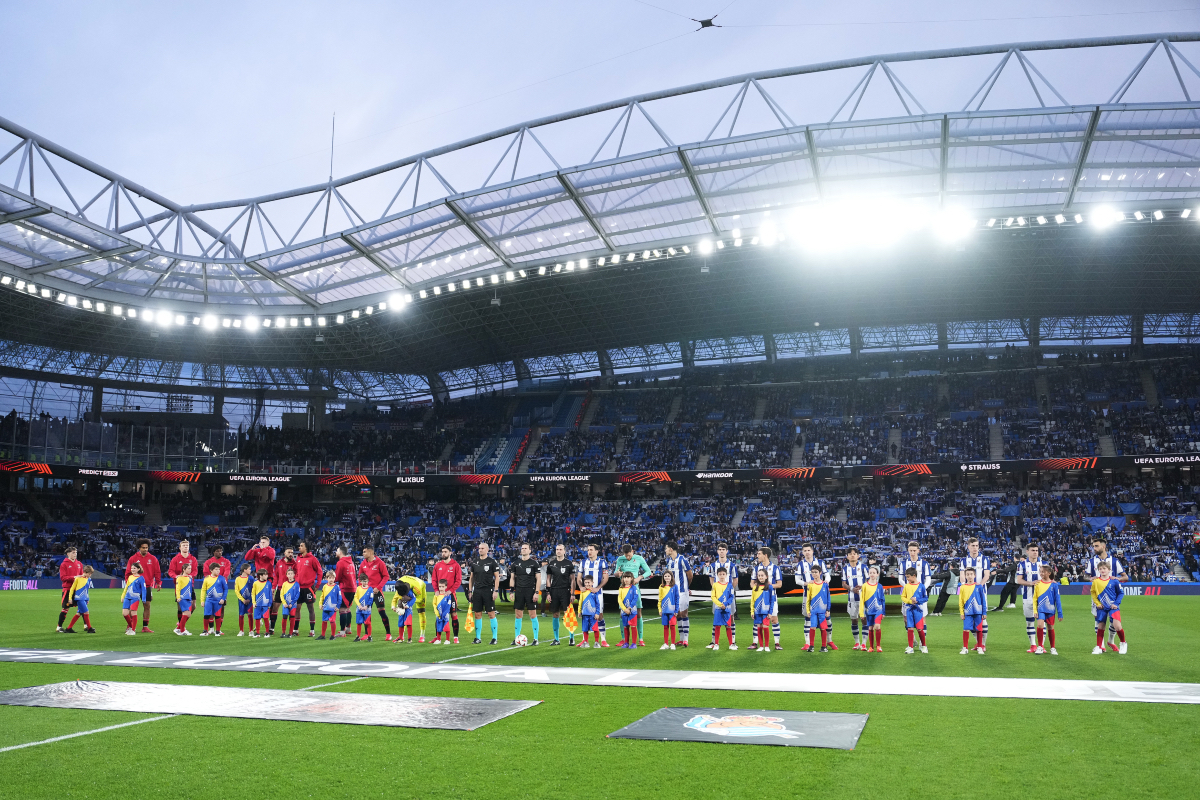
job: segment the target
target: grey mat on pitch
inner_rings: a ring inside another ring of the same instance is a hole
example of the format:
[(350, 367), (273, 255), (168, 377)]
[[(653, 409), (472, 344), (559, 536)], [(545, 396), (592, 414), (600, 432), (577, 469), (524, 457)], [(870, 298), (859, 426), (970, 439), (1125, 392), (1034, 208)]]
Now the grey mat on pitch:
[(707, 708), (662, 708), (611, 734), (608, 738), (788, 746), (853, 750), (868, 719), (868, 715), (835, 713)]
[(243, 688), (92, 681), (76, 681), (4, 691), (0, 691), (0, 705), (9, 705), (190, 715), (471, 731), (536, 705), (540, 701), (523, 701), (447, 698)]

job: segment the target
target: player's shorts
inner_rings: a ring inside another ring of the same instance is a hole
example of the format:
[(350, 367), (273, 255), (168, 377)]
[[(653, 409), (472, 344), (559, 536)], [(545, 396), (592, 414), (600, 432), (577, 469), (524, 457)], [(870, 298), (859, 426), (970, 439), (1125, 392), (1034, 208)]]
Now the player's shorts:
[(136, 616), (138, 606), (140, 601), (138, 600), (124, 600), (123, 603), (123, 610), (127, 610), (132, 612)]
[(638, 616), (636, 612), (632, 613), (621, 613), (621, 623), (622, 627), (628, 627), (636, 625)]
[(484, 592), (476, 591), (471, 598), (471, 610), (477, 613), (486, 612), (490, 613), (495, 612), (495, 601), (492, 592)]
[(343, 588), (341, 598), (341, 602), (340, 606), (342, 610), (350, 610), (354, 608), (353, 597), (354, 591), (347, 593)]
[(1026, 619), (1034, 619), (1037, 615), (1036, 605), (1032, 599), (1023, 599), (1022, 606), (1023, 612)]
[(919, 605), (918, 607), (905, 607), (903, 610), (904, 619), (906, 628), (919, 628), (923, 626), (924, 614), (922, 609)]
[(928, 601), (920, 604), (921, 613), (923, 617), (928, 617), (929, 612), (928, 609)]
[(152, 590), (148, 585), (145, 589), (145, 595), (144, 602), (148, 604), (152, 602)]
[(412, 614), (411, 609), (406, 608), (402, 611), (397, 611), (397, 627), (403, 627), (406, 625), (411, 625), (412, 619)]
[(581, 632), (590, 632), (598, 628), (598, 622), (595, 616), (591, 615), (581, 615)]
[(963, 631), (973, 631), (982, 626), (982, 614), (968, 614), (963, 617)]
[(270, 607), (259, 607), (255, 606), (253, 614), (255, 620), (268, 619), (270, 614)]
[(772, 602), (770, 616), (773, 616), (777, 617), (779, 612), (778, 598), (776, 597)]
[(536, 589), (532, 587), (527, 588), (515, 587), (513, 596), (514, 610), (529, 610), (536, 611)]
[(306, 588), (300, 588), (298, 598), (297, 605), (304, 604), (315, 601), (313, 590)]
[(726, 609), (714, 609), (713, 623), (714, 627), (723, 627), (729, 624), (732, 618), (732, 613)]
[(203, 616), (217, 616), (222, 614), (223, 606), (219, 601), (214, 601), (210, 600), (205, 602), (203, 610)]
[(571, 594), (569, 590), (551, 590), (549, 596), (549, 613), (561, 613), (571, 606), (572, 600)]
[(847, 613), (850, 618), (858, 617), (861, 599), (852, 592), (848, 590), (847, 597)]
[(753, 615), (753, 623), (755, 627), (765, 624), (769, 621), (769, 615), (765, 614), (757, 614), (757, 613)]
[(382, 611), (386, 610), (387, 606), (383, 590), (379, 590), (375, 592), (373, 602), (376, 607)]
[(1038, 612), (1038, 620), (1048, 621), (1052, 625), (1058, 613), (1055, 610), (1050, 612)]
[(1119, 622), (1121, 621), (1120, 609), (1110, 609), (1098, 608), (1096, 618), (1097, 623), (1104, 624), (1111, 620)]
[(281, 589), (277, 587), (274, 591), (273, 600), (273, 604), (281, 604), (282, 602)]
[(356, 624), (364, 624), (371, 619), (371, 612), (368, 608), (367, 612), (356, 610), (355, 619)]
[(239, 616), (244, 616), (253, 613), (253, 606), (249, 603), (239, 600), (238, 603), (238, 612)]
[(65, 609), (72, 605), (76, 605), (74, 601), (69, 602), (70, 588), (71, 588), (69, 584), (62, 589), (62, 595), (61, 608)]
[(812, 613), (808, 620), (809, 626), (819, 628), (823, 625), (827, 624), (829, 620), (827, 613)]
[(685, 612), (688, 610), (690, 603), (690, 599), (689, 592), (680, 590), (679, 595), (679, 612)]
[(660, 617), (664, 628), (668, 627), (676, 622), (676, 618), (674, 614), (667, 614)]
[(328, 610), (322, 609), (322, 622), (329, 622), (333, 621), (335, 617), (339, 612), (336, 610)]
[(192, 608), (192, 602), (189, 598), (185, 600), (178, 600), (177, 603), (180, 612), (189, 612)]
[(864, 624), (869, 628), (877, 625), (881, 625), (885, 615), (883, 614), (866, 614), (863, 618)]
[(87, 600), (81, 600), (77, 599), (74, 604), (77, 608), (78, 613), (83, 614), (89, 613), (89, 604)]
[(435, 629), (438, 634), (448, 630), (451, 626), (449, 618), (444, 618), (440, 617), (436, 619), (435, 625)]

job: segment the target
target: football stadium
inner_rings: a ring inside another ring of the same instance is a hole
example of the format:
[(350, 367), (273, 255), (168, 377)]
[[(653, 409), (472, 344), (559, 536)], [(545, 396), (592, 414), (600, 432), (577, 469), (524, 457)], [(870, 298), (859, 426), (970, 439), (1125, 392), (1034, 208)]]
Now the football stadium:
[[(634, 2), (607, 7), (594, 37), (564, 8), (477, 7), (478, 18), (425, 9), (399, 37), (432, 61), (404, 78), (368, 72), (407, 61), (372, 53), (404, 9), (357, 40), (342, 23), (308, 16), (264, 24), (265, 53), (248, 56), (242, 35), (172, 17), (132, 22), (132, 7), (61, 23), (90, 62), (60, 64), (37, 36), (13, 56), (33, 84), (0, 108), (0, 508), (0, 795), (66, 798), (278, 790), (295, 797), (599, 797), (858, 796), (881, 780), (890, 796), (1188, 797), (1200, 786), (1200, 42), (1196, 9), (962, 7), (834, 9)], [(283, 121), (173, 119), (179, 100), (153, 105), (177, 35), (184, 55), (207, 50), (207, 115), (252, 99), (265, 113), (317, 93), (281, 42), (303, 29), (347, 54), (306, 145), (280, 139)], [(464, 52), (470, 70), (446, 73), (435, 43), (461, 37), (464, 51), (528, 25), (520, 46), (547, 45), (536, 68)], [(436, 87), (440, 105), (387, 111), (410, 133), (370, 133), (371, 121), (412, 81)], [(122, 102), (117, 60), (134, 57), (139, 36), (164, 72)], [(1007, 36), (1008, 31), (1101, 31), (1105, 36)], [(250, 154), (224, 166), (205, 155), (228, 147)], [(104, 39), (128, 22), (132, 51)], [(87, 92), (61, 78), (75, 64)]]

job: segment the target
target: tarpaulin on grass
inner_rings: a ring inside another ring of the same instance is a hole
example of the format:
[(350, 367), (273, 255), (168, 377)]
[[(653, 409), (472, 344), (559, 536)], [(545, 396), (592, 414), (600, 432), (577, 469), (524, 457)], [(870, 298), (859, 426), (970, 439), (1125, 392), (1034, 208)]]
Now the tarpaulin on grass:
[(425, 697), (227, 687), (175, 685), (97, 681), (75, 681), (4, 691), (0, 691), (0, 705), (9, 705), (191, 715), (288, 721), (351, 724), (469, 731), (537, 705), (539, 701), (526, 701)]
[(854, 750), (869, 715), (837, 713), (680, 707), (660, 709), (611, 734), (608, 738), (767, 745)]

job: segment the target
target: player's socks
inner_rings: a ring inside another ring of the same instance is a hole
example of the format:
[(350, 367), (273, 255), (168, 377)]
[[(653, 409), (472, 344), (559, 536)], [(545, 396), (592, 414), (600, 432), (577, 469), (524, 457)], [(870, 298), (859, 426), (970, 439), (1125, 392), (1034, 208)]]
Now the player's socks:
[(982, 626), (976, 629), (976, 641), (977, 647), (981, 648), (985, 647), (984, 641), (985, 632)]
[(385, 628), (385, 635), (390, 635), (390, 619), (386, 612), (382, 609), (380, 609), (379, 614)]
[(1125, 635), (1123, 629), (1119, 629), (1117, 632), (1117, 635), (1121, 643), (1125, 643)]
[(669, 644), (669, 625), (667, 626), (663, 626), (663, 635), (664, 645)]
[(597, 642), (606, 640), (606, 625), (605, 620), (601, 619), (598, 624)]
[(1038, 647), (1042, 647), (1044, 638), (1044, 628), (1038, 628), (1036, 636), (1036, 643)]
[(494, 640), (498, 638), (498, 621), (495, 617), (489, 618), (491, 637)]
[(922, 646), (926, 646), (926, 630), (922, 627), (917, 630), (920, 640)]
[(1102, 628), (1096, 631), (1096, 646), (1103, 648), (1104, 644), (1105, 630)]
[(1056, 647), (1056, 636), (1054, 627), (1050, 626), (1048, 630), (1049, 643), (1052, 649)]
[(273, 633), (276, 627), (278, 620), (278, 612), (273, 612), (269, 614), (269, 623), (268, 632)]
[(583, 640), (585, 644), (588, 643), (589, 639), (589, 632), (585, 630), (583, 633)]
[(678, 620), (677, 625), (680, 641), (686, 644), (689, 640), (690, 628), (690, 621), (687, 617), (682, 619)]
[[(641, 613), (639, 612), (637, 619), (637, 641), (644, 641), (644, 621)], [(536, 617), (534, 621), (535, 629), (535, 641), (537, 637), (536, 628)]]
[(721, 627), (714, 625), (712, 633), (712, 645), (719, 645), (720, 637), (720, 633)]
[[(143, 612), (143, 620), (142, 625), (145, 629), (149, 627), (149, 607), (147, 606)], [(136, 627), (136, 617), (134, 617), (134, 622)]]
[(521, 633), (523, 626), (523, 618), (519, 617), (516, 617), (514, 623), (514, 638), (521, 635)]
[(909, 628), (907, 629), (908, 645), (910, 648), (914, 646), (914, 629)]
[(407, 635), (408, 641), (411, 642), (413, 637), (413, 629), (411, 624), (406, 625)]
[(728, 630), (727, 632), (730, 640), (730, 645), (736, 644), (736, 623), (732, 618), (727, 626)]
[(964, 630), (962, 635), (963, 641), (963, 647), (966, 648), (969, 646), (970, 631)]
[(533, 634), (533, 640), (536, 642), (539, 638), (539, 620), (536, 616), (531, 619), (531, 623)]
[(559, 639), (560, 625), (560, 619), (557, 617), (553, 617), (552, 622), (553, 636), (556, 641)]
[(776, 622), (772, 624), (772, 631), (774, 642), (777, 646), (780, 642), (780, 631), (781, 633), (780, 624)]
[(457, 614), (453, 613), (451, 617), (452, 626), (454, 638), (457, 639), (459, 636), (459, 622)]
[(979, 646), (986, 646), (986, 642), (988, 631), (988, 623), (985, 617), (982, 623), (982, 644)]
[(822, 645), (823, 648), (827, 646), (829, 639), (829, 632), (827, 628), (823, 626), (821, 629), (821, 633)]

